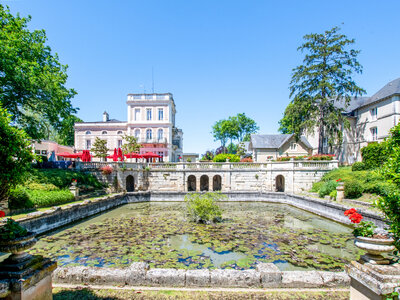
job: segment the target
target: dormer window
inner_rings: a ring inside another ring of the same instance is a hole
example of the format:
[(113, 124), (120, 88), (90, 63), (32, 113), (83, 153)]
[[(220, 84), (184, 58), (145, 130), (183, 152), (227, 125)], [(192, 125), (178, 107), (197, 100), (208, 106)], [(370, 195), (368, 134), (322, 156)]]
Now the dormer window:
[(86, 135), (92, 134), (91, 133), (91, 131), (86, 131)]
[(292, 150), (296, 150), (297, 146), (297, 144), (293, 142), (292, 142), (290, 146), (291, 151)]
[(102, 131), (102, 135), (106, 135), (107, 133), (107, 131)]
[(118, 135), (122, 135), (124, 133), (122, 131), (118, 131), (117, 133)]
[(377, 120), (377, 107), (376, 107), (372, 109), (371, 108), (370, 114), (371, 112), (371, 120)]

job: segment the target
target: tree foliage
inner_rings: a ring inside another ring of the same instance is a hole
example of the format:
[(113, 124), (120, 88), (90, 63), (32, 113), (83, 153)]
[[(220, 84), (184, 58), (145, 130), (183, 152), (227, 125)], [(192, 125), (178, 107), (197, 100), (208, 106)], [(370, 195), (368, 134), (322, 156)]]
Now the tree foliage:
[(23, 181), (27, 171), (31, 168), (31, 164), (35, 157), (31, 148), (31, 144), (26, 133), (22, 130), (14, 127), (10, 125), (11, 117), (4, 108), (0, 108), (0, 164), (1, 168), (0, 177), (0, 202), (6, 201), (9, 190), (17, 184)]
[(122, 146), (122, 150), (124, 154), (132, 153), (133, 152), (137, 153), (140, 151), (141, 145), (137, 142), (137, 138), (133, 136), (124, 135), (123, 140), (124, 138), (125, 142)]
[[(233, 145), (233, 140), (237, 140), (239, 143), (246, 140), (249, 140), (251, 134), (256, 133), (259, 129), (259, 128), (254, 120), (246, 116), (245, 113), (240, 113), (235, 116), (231, 116), (227, 119), (220, 120), (215, 123), (212, 128), (212, 133), (215, 141), (219, 140), (221, 143), (221, 147), (224, 147), (229, 139)], [(234, 148), (236, 149), (236, 145)]]
[(92, 151), (93, 153), (94, 151), (95, 156), (102, 158), (104, 160), (106, 159), (108, 151), (107, 144), (107, 140), (99, 139), (101, 138), (96, 137), (91, 149)]
[(226, 200), (227, 196), (219, 193), (213, 192), (208, 192), (204, 194), (196, 193), (190, 193), (185, 196), (186, 207), (187, 209), (187, 213), (191, 220), (198, 223), (204, 223), (209, 224), (213, 222), (221, 221), (222, 217), (222, 211), (216, 202)]
[(18, 15), (14, 16), (10, 13), (9, 9), (0, 4), (0, 103), (11, 115), (12, 122), (26, 129), (31, 137), (37, 139), (44, 138), (42, 122), (46, 122), (57, 130), (62, 129), (62, 121), (77, 111), (71, 104), (70, 99), (77, 93), (72, 89), (67, 89), (65, 85), (67, 78), (67, 66), (60, 63), (57, 54), (52, 54), (50, 47), (46, 45), (47, 38), (44, 30), (29, 31), (26, 26), (32, 17), (22, 18)]
[(353, 73), (362, 73), (362, 67), (356, 58), (360, 51), (352, 49), (347, 50), (348, 46), (354, 44), (355, 39), (349, 39), (344, 35), (339, 33), (340, 28), (335, 27), (321, 34), (315, 33), (303, 36), (305, 41), (297, 50), (305, 53), (303, 64), (293, 69), (292, 78), (290, 84), (290, 93), (291, 101), (285, 111), (284, 116), (280, 123), (280, 132), (285, 133), (295, 133), (297, 137), (304, 133), (309, 134), (314, 132), (315, 128), (318, 128), (319, 141), (318, 152), (323, 154), (323, 141), (326, 137), (330, 145), (341, 142), (343, 126), (348, 127), (348, 122), (343, 115), (344, 110), (348, 106), (352, 96), (359, 96), (366, 92), (358, 86), (352, 78)]
[(400, 123), (391, 129), (389, 138), (386, 140), (387, 150), (386, 154), (387, 156), (387, 160), (380, 169), (380, 173), (391, 183), (394, 183), (397, 187), (397, 189), (391, 190), (385, 195), (379, 198), (376, 205), (382, 210), (389, 222), (390, 230), (394, 236), (396, 248), (400, 251)]

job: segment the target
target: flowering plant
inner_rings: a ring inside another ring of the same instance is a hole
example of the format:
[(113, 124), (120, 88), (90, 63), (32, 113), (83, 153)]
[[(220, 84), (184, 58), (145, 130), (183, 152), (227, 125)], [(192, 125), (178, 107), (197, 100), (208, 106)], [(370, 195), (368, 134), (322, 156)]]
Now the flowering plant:
[(350, 221), (355, 224), (357, 224), (353, 231), (353, 236), (372, 237), (374, 234), (374, 230), (376, 229), (376, 225), (373, 222), (369, 221), (361, 221), (363, 218), (361, 214), (357, 213), (356, 209), (352, 208), (346, 211), (345, 210), (344, 215), (349, 217)]
[(338, 182), (342, 180), (341, 178), (340, 178), (335, 181)]
[(14, 239), (20, 237), (27, 235), (28, 231), (17, 222), (11, 218), (5, 218), (5, 213), (4, 211), (0, 211), (0, 219), (2, 224), (5, 220), (5, 224), (0, 227), (0, 241), (9, 241)]
[(100, 168), (100, 171), (101, 169), (103, 175), (108, 175), (112, 173), (113, 172), (113, 168), (111, 166), (107, 165)]

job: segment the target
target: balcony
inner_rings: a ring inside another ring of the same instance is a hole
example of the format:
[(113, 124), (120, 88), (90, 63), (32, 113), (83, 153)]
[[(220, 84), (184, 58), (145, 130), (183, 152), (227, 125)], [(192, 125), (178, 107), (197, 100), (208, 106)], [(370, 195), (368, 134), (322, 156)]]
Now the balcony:
[(168, 142), (166, 138), (162, 138), (160, 139), (156, 138), (148, 139), (145, 137), (142, 137), (138, 138), (138, 143), (144, 144), (144, 143), (148, 144), (153, 143), (163, 144), (167, 144)]

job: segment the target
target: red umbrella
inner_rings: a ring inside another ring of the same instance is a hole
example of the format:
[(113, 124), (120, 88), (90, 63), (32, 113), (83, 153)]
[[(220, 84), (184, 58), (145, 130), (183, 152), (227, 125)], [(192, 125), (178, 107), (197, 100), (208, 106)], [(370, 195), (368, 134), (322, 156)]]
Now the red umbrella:
[(112, 160), (114, 161), (118, 161), (118, 157), (117, 150), (118, 149), (114, 148), (114, 153), (110, 158), (114, 159)]
[(162, 157), (152, 152), (147, 152), (144, 154), (142, 154), (142, 157), (147, 158), (160, 158)]
[(120, 148), (119, 147), (117, 152), (118, 156), (118, 160), (120, 161), (123, 161), (124, 160), (124, 156), (122, 152), (122, 149)]
[(67, 158), (71, 158), (71, 156), (75, 155), (72, 153), (66, 152), (62, 152), (55, 155), (58, 156), (59, 156)]
[(125, 157), (128, 158), (142, 158), (144, 157), (140, 154), (133, 152), (131, 153), (125, 154)]

